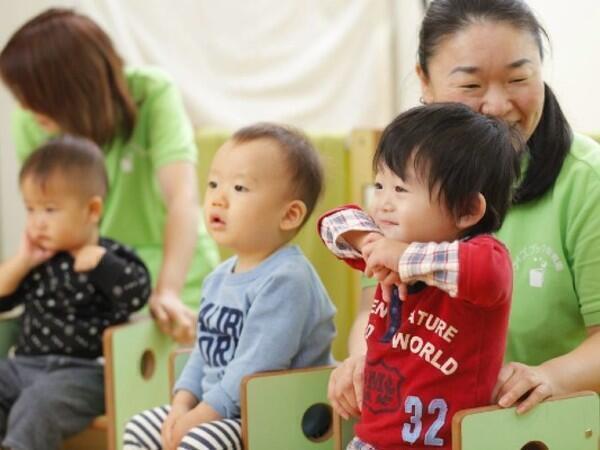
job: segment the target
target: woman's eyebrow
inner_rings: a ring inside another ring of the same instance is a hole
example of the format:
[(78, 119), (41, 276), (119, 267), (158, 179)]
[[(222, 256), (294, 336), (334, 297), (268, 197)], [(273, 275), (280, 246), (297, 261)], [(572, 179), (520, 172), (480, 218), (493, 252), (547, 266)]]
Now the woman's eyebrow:
[[(461, 73), (472, 74), (476, 73), (482, 69), (476, 66), (456, 66), (448, 75), (452, 75), (456, 73)], [(521, 67), (526, 64), (532, 64), (531, 60), (527, 58), (522, 58), (506, 65), (506, 68), (511, 69), (517, 68)]]
[(460, 66), (453, 68), (449, 75), (452, 75), (456, 73), (461, 73), (472, 74), (477, 72), (481, 70), (478, 67), (474, 66)]
[(532, 64), (532, 62), (530, 59), (526, 58), (522, 58), (520, 59), (515, 61), (511, 63), (506, 66), (507, 68), (512, 69), (521, 67), (526, 64)]

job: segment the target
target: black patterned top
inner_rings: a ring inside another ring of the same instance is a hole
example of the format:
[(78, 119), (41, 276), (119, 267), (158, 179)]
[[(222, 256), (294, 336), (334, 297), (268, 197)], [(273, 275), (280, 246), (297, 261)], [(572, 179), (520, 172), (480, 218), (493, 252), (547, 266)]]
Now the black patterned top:
[(90, 358), (96, 358), (102, 355), (102, 332), (109, 326), (127, 321), (131, 314), (145, 305), (151, 292), (150, 276), (143, 262), (130, 248), (106, 238), (101, 238), (99, 243), (106, 251), (96, 268), (88, 272), (74, 272), (74, 258), (67, 252), (59, 252), (50, 259), (31, 270), (22, 281), (17, 290), (8, 296), (0, 297), (0, 312), (7, 311), (22, 303), (24, 307), (15, 351), (16, 355), (37, 355), (54, 354)]

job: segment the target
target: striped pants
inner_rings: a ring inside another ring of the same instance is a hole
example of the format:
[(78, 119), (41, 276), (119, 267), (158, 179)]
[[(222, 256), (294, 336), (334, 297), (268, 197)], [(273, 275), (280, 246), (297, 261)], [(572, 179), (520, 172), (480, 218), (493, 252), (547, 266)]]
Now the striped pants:
[[(177, 450), (242, 450), (241, 425), (240, 419), (222, 419), (222, 420), (205, 423), (190, 430), (182, 440)], [(124, 433), (124, 445), (123, 450), (161, 450), (161, 428), (170, 410), (170, 405), (159, 407), (144, 411), (136, 415), (127, 423)]]

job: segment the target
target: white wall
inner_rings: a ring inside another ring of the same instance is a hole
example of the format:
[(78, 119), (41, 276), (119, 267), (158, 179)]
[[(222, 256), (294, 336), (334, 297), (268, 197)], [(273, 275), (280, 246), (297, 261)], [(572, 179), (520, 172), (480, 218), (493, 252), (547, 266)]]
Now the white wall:
[(600, 0), (571, 0), (567, 1), (527, 0), (537, 14), (550, 37), (552, 46), (550, 57), (545, 63), (546, 79), (557, 94), (560, 103), (574, 128), (578, 130), (590, 132), (600, 132)]
[[(21, 23), (39, 11), (55, 5), (75, 6), (94, 17), (112, 35), (117, 47), (129, 62), (162, 64), (171, 72), (182, 88), (188, 108), (197, 124), (233, 127), (258, 119), (287, 121), (311, 129), (348, 129), (354, 126), (383, 126), (396, 112), (418, 103), (419, 89), (414, 70), (421, 0), (258, 0), (254, 3), (243, 0), (199, 0), (180, 2), (176, 11), (164, 0), (30, 0), (26, 1), (0, 0), (0, 47)], [(567, 3), (542, 0), (529, 0), (529, 4), (536, 10), (552, 39), (552, 53), (546, 63), (546, 77), (558, 96), (567, 115), (577, 130), (600, 131), (600, 28), (600, 2), (596, 0), (571, 0)], [(17, 168), (9, 130), (10, 95), (0, 86), (0, 255), (12, 254), (18, 242), (23, 222), (23, 214), (16, 183)]]

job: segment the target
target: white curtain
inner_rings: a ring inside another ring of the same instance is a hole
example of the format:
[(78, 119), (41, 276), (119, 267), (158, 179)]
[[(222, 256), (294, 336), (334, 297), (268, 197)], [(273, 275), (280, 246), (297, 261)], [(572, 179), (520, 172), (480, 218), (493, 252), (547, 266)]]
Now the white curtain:
[[(27, 19), (52, 6), (72, 7), (92, 17), (109, 33), (122, 56), (131, 65), (157, 65), (166, 69), (180, 86), (189, 112), (196, 126), (234, 128), (259, 120), (286, 122), (313, 131), (347, 131), (356, 127), (383, 127), (401, 107), (414, 102), (417, 89), (411, 76), (414, 59), (413, 45), (421, 12), (421, 0), (47, 0), (30, 0), (23, 2), (0, 0), (0, 46)], [(16, 177), (18, 169), (10, 136), (8, 119), (13, 103), (5, 89), (0, 86), (0, 226), (2, 255), (11, 254), (18, 244), (23, 225), (23, 210), (18, 193)], [(407, 39), (398, 35), (398, 26), (407, 31)], [(409, 91), (408, 95), (398, 96), (399, 89)]]
[(358, 126), (382, 126), (393, 116), (396, 105), (395, 54), (393, 40), (394, 0), (219, 0), (179, 0), (172, 2), (161, 0), (86, 0), (77, 2), (79, 9), (97, 19), (114, 39), (116, 46), (130, 64), (155, 64), (163, 67), (171, 73), (179, 84), (194, 122), (200, 126), (235, 127), (259, 120), (276, 120), (311, 129), (346, 130)]

